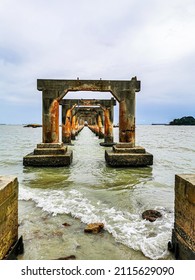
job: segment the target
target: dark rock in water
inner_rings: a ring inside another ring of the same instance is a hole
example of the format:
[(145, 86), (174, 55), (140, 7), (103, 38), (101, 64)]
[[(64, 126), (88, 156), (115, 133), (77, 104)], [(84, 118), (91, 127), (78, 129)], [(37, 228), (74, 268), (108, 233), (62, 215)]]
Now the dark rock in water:
[(66, 227), (67, 226), (71, 226), (71, 225), (65, 222), (66, 223), (61, 224)]
[(71, 255), (66, 257), (61, 257), (56, 260), (72, 260), (76, 259), (76, 256), (75, 255)]
[(162, 217), (162, 215), (159, 211), (153, 210), (147, 210), (142, 213), (142, 218), (151, 221), (149, 222), (153, 222), (158, 218)]
[(84, 230), (84, 232), (89, 233), (95, 233), (95, 234), (100, 232), (104, 227), (104, 224), (102, 223), (90, 223), (92, 224), (88, 224)]

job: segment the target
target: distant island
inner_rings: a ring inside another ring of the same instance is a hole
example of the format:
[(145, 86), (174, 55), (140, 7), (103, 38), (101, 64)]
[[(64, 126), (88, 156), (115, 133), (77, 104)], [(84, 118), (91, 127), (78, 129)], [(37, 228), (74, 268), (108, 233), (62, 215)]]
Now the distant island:
[(42, 125), (38, 124), (26, 124), (28, 125), (24, 125), (24, 127), (32, 127), (33, 128), (42, 127)]
[(184, 117), (176, 119), (175, 119), (168, 124), (170, 125), (195, 125), (195, 118), (191, 116), (184, 116)]

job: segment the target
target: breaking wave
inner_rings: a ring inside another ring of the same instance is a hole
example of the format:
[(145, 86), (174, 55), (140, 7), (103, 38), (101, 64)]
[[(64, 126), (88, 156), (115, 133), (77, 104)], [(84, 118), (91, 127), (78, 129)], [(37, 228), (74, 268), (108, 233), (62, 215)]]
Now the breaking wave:
[(84, 223), (100, 222), (104, 223), (106, 230), (111, 234), (112, 234), (116, 241), (121, 243), (135, 250), (141, 251), (147, 257), (151, 259), (160, 259), (164, 258), (168, 255), (167, 246), (169, 239), (170, 241), (173, 216), (174, 214), (162, 207), (155, 209), (161, 211), (163, 217), (152, 223), (141, 218), (141, 213), (133, 214), (126, 211), (122, 211), (114, 207), (109, 208), (107, 205), (98, 200), (92, 201), (85, 197), (82, 193), (75, 189), (66, 192), (63, 190), (49, 190), (24, 188), (20, 192), (19, 200), (31, 200), (35, 202), (37, 207), (39, 207), (53, 215), (62, 214), (69, 214), (73, 217), (78, 218)]

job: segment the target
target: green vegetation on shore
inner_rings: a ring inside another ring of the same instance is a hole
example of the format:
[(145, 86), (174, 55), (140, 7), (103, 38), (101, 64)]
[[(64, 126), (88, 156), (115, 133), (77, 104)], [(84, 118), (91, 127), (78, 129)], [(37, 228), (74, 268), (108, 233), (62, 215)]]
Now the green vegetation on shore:
[(184, 116), (184, 117), (176, 119), (175, 119), (168, 124), (170, 125), (195, 125), (195, 118), (191, 116)]

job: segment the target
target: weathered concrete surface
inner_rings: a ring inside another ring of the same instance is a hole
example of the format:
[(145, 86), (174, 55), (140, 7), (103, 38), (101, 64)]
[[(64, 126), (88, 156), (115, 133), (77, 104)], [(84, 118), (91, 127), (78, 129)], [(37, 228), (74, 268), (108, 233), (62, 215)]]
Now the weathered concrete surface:
[(126, 142), (131, 143), (134, 147), (135, 145), (135, 91), (133, 90), (124, 90), (121, 94), (121, 100), (119, 104), (119, 141), (122, 142)]
[(72, 116), (71, 131), (71, 140), (75, 140), (76, 138), (76, 115), (74, 115)]
[(138, 146), (132, 148), (128, 147), (126, 146), (128, 145), (124, 145), (122, 146), (121, 144), (120, 148), (118, 144), (117, 143), (114, 147), (113, 145), (113, 151), (116, 153), (128, 153), (133, 154), (131, 153), (135, 154), (134, 153), (138, 154), (136, 153), (141, 154), (145, 154), (146, 152), (145, 148)]
[[(38, 79), (37, 82), (37, 89), (40, 91), (45, 91), (49, 93), (49, 90), (54, 91), (58, 93), (59, 99), (62, 99), (67, 92), (70, 91), (94, 91), (107, 92), (111, 92), (116, 99), (120, 102), (121, 92), (123, 90), (129, 89), (127, 90), (135, 89), (135, 91), (140, 91), (140, 81), (137, 80), (135, 76), (130, 80), (82, 80), (78, 79), (74, 80), (66, 80)], [(55, 93), (54, 96), (56, 96)]]
[[(149, 153), (146, 152), (144, 148), (140, 147), (126, 148), (127, 144), (125, 143), (123, 149), (123, 145), (121, 143), (118, 145), (114, 145), (111, 151), (105, 151), (105, 158), (107, 163), (111, 166), (126, 167), (124, 166), (131, 167), (141, 167), (151, 165), (153, 164), (153, 155)], [(120, 148), (116, 147), (120, 145)]]
[[(74, 103), (72, 106), (72, 103), (70, 108), (68, 107), (70, 105), (66, 104), (66, 106), (63, 106), (62, 113), (62, 139), (63, 143), (70, 144), (71, 144), (71, 139), (75, 140), (75, 130), (74, 132), (74, 136), (72, 136), (72, 128), (75, 129), (75, 116), (73, 119), (73, 111), (76, 105)], [(70, 104), (70, 102), (68, 103)]]
[(184, 174), (180, 175), (175, 175), (175, 215), (174, 228), (172, 234), (172, 244), (169, 243), (169, 249), (174, 252), (176, 259), (191, 260), (195, 260), (195, 174)]
[(98, 114), (98, 124), (99, 136), (98, 134), (99, 138), (100, 139), (104, 138), (103, 128), (102, 119), (100, 114)]
[(60, 105), (65, 106), (68, 104), (70, 108), (71, 107), (75, 104), (78, 106), (83, 106), (79, 108), (86, 107), (96, 106), (100, 105), (108, 107), (109, 106), (115, 106), (116, 104), (116, 100), (113, 98), (109, 99), (64, 99), (60, 100)]
[(18, 183), (17, 178), (13, 177), (9, 177), (0, 176), (0, 259), (3, 259), (10, 248), (18, 239)]
[(107, 164), (111, 165), (109, 166), (128, 167), (142, 167), (150, 165), (154, 164), (153, 163), (153, 155), (148, 153), (142, 154), (131, 153), (133, 154), (127, 153), (115, 153), (111, 151), (105, 151), (105, 157)]
[(57, 167), (66, 166), (70, 165), (72, 161), (73, 153), (72, 151), (67, 149), (67, 146), (64, 146), (63, 143), (40, 143), (42, 144), (38, 144), (36, 149), (34, 149), (34, 152), (29, 154), (23, 158), (23, 165), (26, 166), (46, 166)]
[(42, 135), (43, 143), (58, 143), (59, 141), (59, 104), (57, 100), (56, 99), (48, 98), (44, 98), (43, 109), (43, 116), (42, 118), (43, 122)]
[(65, 154), (67, 150), (67, 146), (65, 146), (61, 148), (38, 148), (34, 149), (34, 155), (63, 155)]

